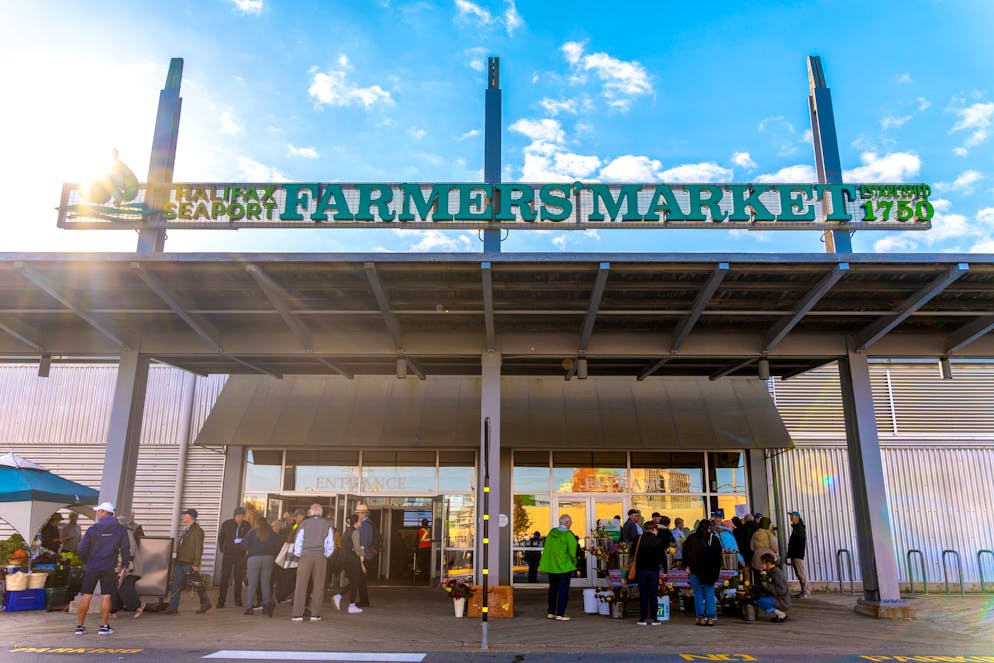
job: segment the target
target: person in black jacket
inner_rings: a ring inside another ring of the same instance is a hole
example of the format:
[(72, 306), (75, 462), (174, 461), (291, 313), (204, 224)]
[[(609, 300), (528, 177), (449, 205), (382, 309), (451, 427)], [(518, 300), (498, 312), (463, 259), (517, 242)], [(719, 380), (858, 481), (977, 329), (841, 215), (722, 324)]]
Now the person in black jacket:
[(810, 592), (808, 584), (804, 559), (806, 550), (806, 527), (798, 511), (793, 511), (789, 513), (792, 530), (788, 542), (787, 556), (788, 563), (792, 566), (800, 584), (800, 592), (794, 596), (797, 598), (810, 598)]
[(657, 523), (653, 520), (648, 520), (644, 526), (644, 533), (636, 541), (633, 551), (635, 555), (636, 575), (639, 589), (640, 605), (640, 616), (637, 624), (642, 626), (647, 625), (660, 625), (656, 618), (658, 610), (658, 592), (660, 569), (664, 562), (666, 549), (657, 533)]
[[(246, 560), (245, 549), (240, 545), (251, 529), (249, 524), (245, 519), (245, 511), (241, 506), (234, 510), (233, 518), (223, 522), (218, 533), (218, 544), (223, 555), (221, 566), (220, 587), (217, 608), (223, 608), (227, 597), (228, 584), (233, 572), (234, 578), (233, 596), (236, 606), (242, 607), (242, 586), (245, 578), (246, 568)], [(249, 598), (254, 601), (254, 597)]]
[(699, 522), (696, 532), (688, 537), (683, 546), (683, 563), (690, 573), (689, 577), (693, 590), (697, 625), (716, 625), (715, 585), (720, 575), (723, 548), (719, 538), (711, 531), (711, 522), (705, 519)]
[(633, 508), (628, 511), (628, 518), (622, 526), (620, 542), (629, 542), (633, 545), (637, 538), (644, 533), (643, 528), (639, 523), (640, 513), (638, 509)]

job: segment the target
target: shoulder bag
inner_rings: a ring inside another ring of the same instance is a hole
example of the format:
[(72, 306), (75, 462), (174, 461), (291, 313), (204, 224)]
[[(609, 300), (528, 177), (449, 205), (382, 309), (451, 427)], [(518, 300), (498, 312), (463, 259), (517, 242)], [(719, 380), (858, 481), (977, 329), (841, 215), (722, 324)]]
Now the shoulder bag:
[(637, 558), (638, 552), (641, 542), (642, 536), (639, 536), (634, 553), (632, 554), (626, 576), (628, 580), (635, 580), (637, 573)]

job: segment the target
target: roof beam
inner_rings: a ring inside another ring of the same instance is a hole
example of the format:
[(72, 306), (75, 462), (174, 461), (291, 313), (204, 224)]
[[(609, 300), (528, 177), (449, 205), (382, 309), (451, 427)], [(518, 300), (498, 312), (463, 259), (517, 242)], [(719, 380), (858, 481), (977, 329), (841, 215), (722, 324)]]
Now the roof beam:
[(727, 376), (758, 361), (759, 357), (754, 357), (731, 364), (710, 375), (709, 380), (714, 381)]
[(493, 273), (491, 261), (481, 262), (482, 283), (486, 337), (486, 345), (488, 351), (493, 351), (496, 345), (495, 332), (494, 303), (493, 305)]
[(276, 379), (282, 379), (283, 375), (282, 374), (265, 369), (255, 364), (233, 355), (223, 355), (224, 357), (244, 366), (258, 373), (268, 375)]
[(195, 333), (206, 341), (218, 352), (222, 352), (221, 336), (216, 328), (200, 316), (187, 311), (174, 291), (168, 286), (156, 275), (148, 270), (144, 264), (133, 261), (131, 265), (143, 282), (179, 316)]
[(594, 286), (592, 291), (587, 313), (582, 327), (579, 350), (581, 355), (586, 352), (592, 333), (610, 269), (610, 263), (606, 262), (601, 262), (598, 268), (598, 272)]
[(701, 315), (729, 270), (729, 262), (719, 262), (705, 285), (699, 292), (690, 311), (678, 325), (674, 332), (671, 345), (671, 352), (676, 352), (689, 335)]
[(423, 381), (427, 378), (423, 370), (414, 360), (409, 357), (402, 357), (406, 360), (408, 368), (421, 380)]
[(763, 353), (767, 352), (779, 343), (830, 290), (840, 280), (849, 272), (849, 263), (843, 262), (836, 265), (831, 272), (821, 279), (815, 287), (810, 290), (794, 308), (791, 314), (783, 317), (767, 331), (763, 343)]
[(387, 328), (393, 339), (395, 345), (398, 350), (403, 350), (402, 337), (400, 325), (396, 316), (392, 311), (391, 306), (378, 275), (374, 262), (365, 262), (364, 267), (368, 281), (376, 299)]
[(197, 371), (179, 364), (168, 359), (164, 359), (157, 356), (151, 356), (151, 359), (159, 363), (187, 372), (204, 377), (208, 377), (208, 373), (201, 371)]
[(780, 374), (780, 380), (783, 381), (793, 378), (831, 363), (837, 361), (836, 357), (828, 359), (821, 359), (803, 367), (791, 370)]
[(318, 362), (347, 379), (351, 380), (355, 377), (353, 373), (345, 369), (338, 364), (318, 355), (313, 356)]
[(663, 357), (643, 370), (637, 378), (637, 381), (642, 381), (652, 375), (667, 363), (671, 361), (673, 357)]
[(856, 351), (863, 351), (877, 341), (940, 293), (949, 285), (965, 274), (969, 269), (969, 263), (957, 263), (926, 286), (915, 293), (901, 304), (893, 314), (882, 317), (859, 332), (855, 337)]
[(571, 359), (571, 365), (564, 377), (564, 380), (568, 382), (576, 375), (577, 371), (578, 363), (576, 359)]
[(947, 336), (948, 346), (947, 352), (950, 353), (956, 351), (978, 339), (994, 329), (994, 315), (978, 318), (967, 324), (962, 326), (951, 333)]
[(126, 350), (134, 350), (134, 343), (125, 340), (124, 335), (117, 332), (98, 318), (90, 313), (82, 306), (67, 295), (60, 292), (52, 285), (48, 279), (35, 268), (22, 262), (16, 262), (15, 267), (24, 277), (58, 301), (78, 317), (86, 322), (113, 343)]
[(260, 288), (271, 304), (297, 339), (298, 342), (305, 351), (309, 352), (313, 351), (312, 337), (310, 331), (292, 312), (290, 306), (291, 297), (287, 291), (279, 285), (257, 265), (248, 264), (244, 267)]
[(44, 352), (45, 348), (39, 339), (41, 336), (40, 332), (33, 327), (20, 321), (4, 316), (0, 321), (0, 331), (4, 332), (38, 352)]

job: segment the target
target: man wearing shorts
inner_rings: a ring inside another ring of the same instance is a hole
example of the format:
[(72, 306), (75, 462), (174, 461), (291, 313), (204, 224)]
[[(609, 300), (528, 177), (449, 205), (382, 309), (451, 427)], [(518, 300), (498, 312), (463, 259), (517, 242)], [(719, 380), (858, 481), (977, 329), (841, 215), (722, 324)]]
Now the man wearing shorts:
[(97, 522), (87, 530), (80, 543), (78, 551), (85, 564), (81, 591), (82, 595), (75, 635), (86, 635), (84, 623), (95, 587), (99, 581), (101, 593), (101, 621), (98, 633), (103, 636), (115, 633), (109, 624), (112, 596), (116, 589), (116, 578), (115, 569), (120, 557), (126, 565), (130, 559), (130, 546), (126, 528), (118, 523), (114, 515), (115, 506), (109, 502), (104, 502), (96, 507)]

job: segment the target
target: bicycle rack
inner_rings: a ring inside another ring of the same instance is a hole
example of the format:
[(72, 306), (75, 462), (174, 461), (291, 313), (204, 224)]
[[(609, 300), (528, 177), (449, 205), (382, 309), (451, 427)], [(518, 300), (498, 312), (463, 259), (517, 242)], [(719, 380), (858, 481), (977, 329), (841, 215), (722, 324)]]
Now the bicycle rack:
[(843, 591), (842, 568), (841, 564), (843, 553), (848, 562), (849, 580), (851, 592), (852, 596), (856, 594), (854, 583), (854, 569), (852, 555), (848, 549), (838, 549), (836, 555), (836, 568), (840, 595)]
[(991, 555), (992, 559), (994, 559), (994, 551), (988, 550), (980, 550), (977, 554), (977, 558), (980, 581), (981, 593), (987, 593), (985, 582), (982, 560), (982, 556), (985, 554)]
[(915, 549), (908, 549), (906, 557), (909, 582), (909, 593), (914, 594), (914, 580), (912, 562), (912, 555), (915, 554), (919, 556), (924, 592), (927, 596), (928, 592), (928, 583), (926, 563), (924, 555), (921, 550)]
[(946, 558), (950, 554), (954, 555), (957, 562), (957, 565), (961, 595), (965, 594), (964, 580), (961, 556), (956, 550), (942, 550), (942, 562), (945, 585), (945, 592), (949, 594), (949, 585)]

